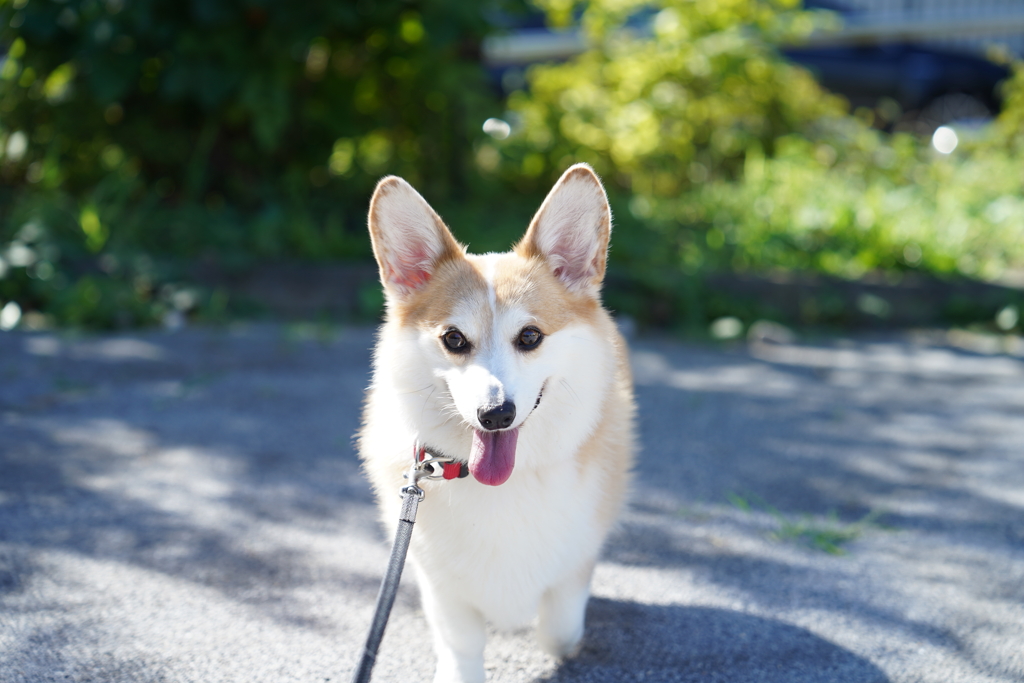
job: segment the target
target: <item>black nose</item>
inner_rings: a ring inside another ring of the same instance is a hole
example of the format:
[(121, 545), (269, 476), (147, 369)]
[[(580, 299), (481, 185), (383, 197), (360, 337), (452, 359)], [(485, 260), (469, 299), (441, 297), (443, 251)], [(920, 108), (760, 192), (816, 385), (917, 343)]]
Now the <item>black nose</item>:
[(495, 430), (509, 427), (515, 419), (516, 411), (515, 404), (510, 401), (505, 401), (500, 405), (486, 410), (482, 408), (478, 411), (478, 418), (482, 426), (488, 430)]

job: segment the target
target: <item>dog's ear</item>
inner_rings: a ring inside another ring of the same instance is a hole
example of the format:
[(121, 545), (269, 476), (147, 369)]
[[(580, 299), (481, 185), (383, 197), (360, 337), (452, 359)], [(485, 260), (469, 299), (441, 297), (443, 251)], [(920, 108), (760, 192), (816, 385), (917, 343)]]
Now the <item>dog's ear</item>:
[(389, 295), (405, 297), (426, 285), (438, 264), (447, 259), (461, 257), (463, 250), (440, 218), (421, 195), (403, 179), (389, 175), (378, 183), (370, 205), (368, 221), (373, 250), (379, 266), (381, 281)]
[(570, 167), (553, 187), (533, 219), (523, 239), (516, 247), (516, 253), (526, 257), (541, 257), (545, 259), (558, 279), (571, 291), (597, 296), (605, 273), (607, 253), (611, 229), (611, 213), (606, 194), (598, 177), (588, 165), (580, 163)]

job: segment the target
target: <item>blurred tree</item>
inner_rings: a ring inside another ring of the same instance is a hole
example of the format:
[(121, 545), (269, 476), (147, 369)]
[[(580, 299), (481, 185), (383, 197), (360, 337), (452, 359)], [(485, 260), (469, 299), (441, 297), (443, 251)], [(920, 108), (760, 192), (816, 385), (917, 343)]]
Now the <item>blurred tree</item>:
[(222, 265), (279, 257), (370, 257), (364, 222), (365, 202), (377, 178), (387, 173), (403, 174), (439, 206), (475, 248), (501, 249), (519, 232), (554, 177), (575, 161), (590, 161), (607, 179), (619, 226), (612, 255), (612, 276), (625, 285), (611, 304), (658, 322), (731, 313), (729, 300), (711, 306), (697, 283), (703, 270), (802, 270), (855, 278), (874, 270), (914, 270), (991, 278), (1024, 265), (1023, 71), (1016, 67), (999, 123), (944, 157), (907, 135), (885, 136), (846, 111), (844, 101), (821, 90), (807, 72), (782, 60), (773, 46), (830, 23), (830, 15), (803, 11), (789, 0), (537, 0), (558, 24), (579, 16), (591, 48), (574, 60), (530, 68), (527, 90), (509, 97), (513, 135), (502, 141), (484, 136), (479, 124), (506, 106), (485, 79), (477, 48), (493, 17), (525, 11), (527, 0), (494, 0), (485, 5), (447, 0), (323, 0), (289, 5), (263, 0), (0, 0), (0, 199), (0, 302), (79, 326), (144, 324), (201, 304), (185, 283), (197, 254)]
[[(801, 271), (854, 279), (883, 270), (891, 280), (907, 270), (993, 279), (1024, 264), (1024, 175), (1021, 171), (1024, 72), (1018, 67), (1006, 87), (1005, 108), (996, 125), (962, 140), (955, 156), (939, 154), (925, 141), (903, 134), (890, 136), (870, 128), (868, 112), (849, 113), (845, 101), (822, 90), (806, 71), (785, 61), (774, 47), (833, 24), (832, 14), (801, 10), (798, 0), (590, 0), (583, 9), (581, 23), (589, 49), (564, 63), (533, 66), (527, 73), (528, 88), (509, 97), (515, 123), (513, 134), (501, 145), (503, 173), (521, 186), (542, 185), (575, 160), (592, 163), (627, 198), (620, 207), (611, 269), (639, 294), (613, 303), (663, 323), (685, 318), (700, 326), (706, 316), (726, 313), (734, 304), (708, 306), (714, 294), (701, 290), (702, 276), (710, 271)], [(539, 0), (555, 23), (568, 23), (579, 5), (572, 0)]]
[[(89, 191), (113, 172), (138, 180), (137, 190), (153, 190), (169, 206), (199, 202), (251, 212), (320, 195), (340, 204), (351, 199), (361, 213), (368, 189), (384, 173), (399, 173), (435, 197), (448, 198), (464, 191), (471, 140), (480, 134), (479, 123), (498, 106), (478, 63), (478, 43), (489, 27), (477, 4), (448, 0), (345, 0), (287, 3), (264, 0), (69, 0), (0, 0), (0, 42), (9, 52), (0, 75), (0, 133), (6, 154), (0, 172), (7, 184), (27, 184), (79, 193)], [(181, 244), (166, 244), (169, 234), (142, 236), (148, 247), (193, 252), (204, 240), (195, 235)]]
[[(798, 38), (828, 20), (826, 15), (799, 11), (796, 0), (596, 0), (587, 4), (581, 22), (591, 49), (565, 64), (534, 67), (529, 76), (529, 92), (514, 93), (509, 103), (520, 119), (522, 148), (509, 145), (508, 152), (522, 161), (520, 170), (530, 176), (556, 172), (572, 159), (587, 160), (605, 173), (614, 170), (620, 183), (645, 196), (676, 196), (691, 185), (717, 177), (735, 177), (748, 150), (755, 148), (771, 156), (778, 136), (804, 130), (828, 117), (839, 118), (845, 114), (845, 102), (822, 91), (810, 74), (782, 59), (772, 47), (781, 40)], [(563, 0), (541, 0), (555, 21), (566, 21), (572, 6)], [(638, 15), (647, 15), (643, 30), (624, 28)]]
[[(293, 4), (265, 0), (0, 0), (0, 125), (0, 307), (13, 300), (26, 314), (35, 311), (72, 325), (119, 326), (153, 322), (170, 309), (192, 306), (197, 297), (179, 295), (196, 258), (231, 269), (259, 258), (369, 258), (364, 222), (366, 201), (378, 178), (392, 172), (406, 177), (435, 202), (455, 202), (468, 192), (475, 139), (482, 135), (480, 123), (503, 106), (479, 62), (479, 40), (492, 29), (479, 4), (447, 0), (318, 0)], [(489, 7), (522, 12), (525, 0), (495, 0)]]

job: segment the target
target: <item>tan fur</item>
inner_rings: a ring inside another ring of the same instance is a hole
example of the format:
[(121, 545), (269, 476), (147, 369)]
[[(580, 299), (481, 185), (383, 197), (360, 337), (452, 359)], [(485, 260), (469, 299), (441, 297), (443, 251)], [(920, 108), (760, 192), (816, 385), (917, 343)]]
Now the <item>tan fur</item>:
[(601, 311), (600, 303), (591, 297), (570, 292), (553, 276), (542, 257), (516, 258), (510, 256), (499, 263), (495, 279), (495, 290), (499, 301), (505, 301), (518, 304), (534, 313), (544, 334), (554, 333), (573, 321), (594, 322)]
[[(515, 305), (531, 311), (536, 317), (536, 323), (545, 335), (557, 332), (572, 322), (587, 322), (598, 324), (605, 313), (598, 302), (591, 297), (567, 291), (551, 273), (542, 257), (524, 258), (510, 254), (499, 262), (494, 282), (498, 306)], [(457, 306), (468, 304), (477, 308), (481, 317), (489, 323), (490, 313), (487, 301), (487, 283), (478, 260), (460, 253), (440, 263), (427, 284), (407, 298), (396, 303), (392, 313), (401, 324), (426, 328), (443, 325)]]
[(454, 308), (459, 302), (471, 298), (479, 305), (482, 312), (487, 312), (487, 285), (482, 275), (470, 263), (467, 258), (460, 253), (439, 264), (429, 281), (423, 288), (404, 300), (397, 303), (392, 313), (402, 325), (425, 326), (434, 326), (443, 324), (451, 315)]

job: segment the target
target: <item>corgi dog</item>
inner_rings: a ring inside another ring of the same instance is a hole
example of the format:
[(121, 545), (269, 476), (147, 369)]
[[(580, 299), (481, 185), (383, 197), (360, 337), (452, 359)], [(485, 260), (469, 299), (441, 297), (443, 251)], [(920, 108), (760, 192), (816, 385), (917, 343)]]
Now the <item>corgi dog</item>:
[(375, 491), (385, 525), (394, 533), (401, 507), (400, 491), (417, 449), (454, 458), (457, 464), (445, 467), (445, 480), (422, 482), (425, 494), (412, 535), (410, 553), (437, 656), (435, 683), (483, 683), (485, 623), (515, 629), (536, 617), (540, 647), (557, 658), (572, 655), (581, 641), (592, 573), (605, 538), (626, 498), (634, 456), (634, 399), (626, 345), (600, 299), (611, 229), (611, 212), (603, 186), (589, 166), (580, 163), (568, 169), (546, 197), (520, 242), (509, 253), (468, 254), (421, 195), (400, 177), (386, 177), (377, 185), (367, 220), (386, 300), (386, 316), (379, 332), (359, 440), (360, 455)]

